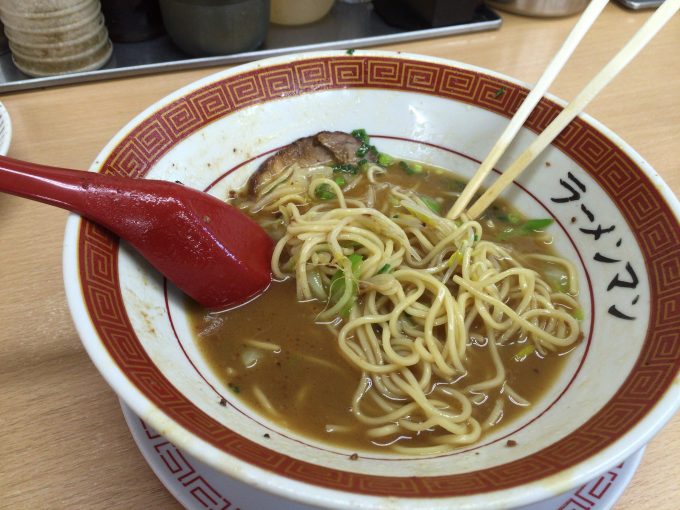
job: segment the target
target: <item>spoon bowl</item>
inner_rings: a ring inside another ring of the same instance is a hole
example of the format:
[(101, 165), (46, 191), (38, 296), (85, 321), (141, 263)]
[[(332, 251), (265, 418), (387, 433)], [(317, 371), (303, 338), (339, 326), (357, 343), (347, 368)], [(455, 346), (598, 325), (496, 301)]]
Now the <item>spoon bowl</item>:
[(211, 309), (225, 309), (244, 302), (266, 289), (271, 280), (270, 264), (273, 242), (262, 228), (240, 211), (208, 194), (177, 183), (157, 180), (136, 179), (51, 167), (0, 156), (0, 191), (64, 208), (92, 220), (128, 242), (149, 262), (180, 289), (204, 307)]

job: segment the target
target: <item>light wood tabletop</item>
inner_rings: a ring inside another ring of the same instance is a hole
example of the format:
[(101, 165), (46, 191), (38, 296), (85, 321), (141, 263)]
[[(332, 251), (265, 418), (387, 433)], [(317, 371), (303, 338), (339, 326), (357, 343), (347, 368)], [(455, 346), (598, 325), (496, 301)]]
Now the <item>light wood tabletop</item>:
[[(180, 508), (142, 458), (124, 421), (117, 397), (102, 379), (84, 351), (70, 317), (63, 290), (61, 249), (67, 212), (0, 193), (0, 504), (0, 508), (23, 509), (133, 509)], [(87, 168), (107, 141), (139, 111), (176, 89), (220, 69), (212, 68), (90, 83), (8, 94), (0, 98), (10, 112), (15, 129), (9, 156), (69, 168)], [(621, 75), (586, 110), (632, 145), (663, 177), (677, 196), (680, 192), (680, 15), (674, 19)], [(504, 24), (501, 30), (399, 44), (382, 48), (444, 57), (492, 69), (534, 83), (567, 34), (575, 19), (533, 19), (503, 14)], [(672, 510), (680, 506), (680, 417), (676, 416), (649, 444), (640, 467), (615, 508), (619, 510)], [(609, 6), (550, 91), (563, 98), (571, 98), (645, 20), (649, 13), (628, 11), (616, 4)]]

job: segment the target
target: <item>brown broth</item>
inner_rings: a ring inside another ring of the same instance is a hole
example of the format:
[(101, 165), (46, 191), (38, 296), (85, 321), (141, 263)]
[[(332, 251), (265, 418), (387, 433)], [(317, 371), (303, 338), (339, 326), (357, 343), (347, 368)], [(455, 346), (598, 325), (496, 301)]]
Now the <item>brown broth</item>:
[[(244, 306), (217, 315), (209, 314), (194, 305), (189, 307), (191, 319), (200, 351), (216, 375), (242, 402), (296, 434), (336, 446), (358, 451), (384, 451), (384, 446), (366, 436), (367, 427), (356, 420), (349, 409), (361, 375), (359, 370), (351, 366), (340, 353), (334, 334), (325, 325), (314, 324), (314, 319), (324, 306), (317, 301), (299, 303), (295, 298), (295, 281), (290, 279), (283, 282), (276, 282), (260, 297)], [(507, 372), (507, 381), (517, 393), (532, 403), (538, 402), (551, 386), (564, 365), (565, 353), (553, 353), (542, 358), (535, 352), (519, 362), (515, 357), (525, 344), (511, 342), (498, 348)], [(441, 190), (452, 191), (442, 202), (442, 211), (448, 210), (462, 186), (461, 181), (449, 173), (442, 174), (436, 168), (417, 175), (408, 175), (395, 164), (390, 170), (390, 182), (405, 187), (414, 187), (421, 193), (435, 198)], [(496, 371), (486, 349), (471, 343), (467, 349), (465, 363), (468, 373), (457, 383), (459, 388), (491, 378)], [(482, 220), (485, 238), (495, 239), (507, 224), (507, 215), (521, 216), (506, 204), (499, 202)], [(516, 236), (504, 241), (515, 251), (553, 255), (550, 244), (541, 236)], [(277, 352), (254, 349), (261, 354), (254, 366), (246, 369), (242, 359), (245, 351), (252, 351), (253, 347), (246, 344), (248, 340), (271, 342), (282, 348)], [(516, 419), (526, 409), (517, 405), (506, 405), (502, 421), (503, 427)], [(493, 403), (491, 398), (486, 403), (473, 406), (473, 416), (481, 422), (490, 414)], [(431, 444), (426, 433), (408, 440), (408, 446), (425, 446)], [(256, 388), (262, 391), (274, 408), (274, 412), (263, 407), (256, 395)], [(328, 432), (327, 425), (347, 428), (345, 432)], [(349, 196), (362, 195), (359, 188)], [(541, 273), (546, 267), (533, 267)]]

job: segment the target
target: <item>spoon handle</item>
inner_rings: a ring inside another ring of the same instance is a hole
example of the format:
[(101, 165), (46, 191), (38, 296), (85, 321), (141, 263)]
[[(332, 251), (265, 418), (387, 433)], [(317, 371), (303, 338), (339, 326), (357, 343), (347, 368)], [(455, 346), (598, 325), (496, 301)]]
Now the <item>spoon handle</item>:
[(84, 192), (98, 174), (52, 167), (17, 160), (0, 155), (0, 191), (70, 210), (83, 214), (86, 201)]
[(177, 186), (171, 182), (128, 178), (83, 171), (53, 167), (0, 156), (0, 191), (59, 207), (84, 216), (114, 231), (119, 230), (115, 227), (126, 220), (123, 215), (124, 208), (140, 204), (158, 202), (159, 196), (172, 197)]
[(171, 221), (172, 212), (183, 208), (193, 190), (166, 181), (138, 179), (53, 167), (0, 156), (0, 191), (62, 208), (86, 217), (135, 244), (148, 234), (150, 226), (160, 227)]
[(249, 217), (215, 197), (189, 187), (162, 180), (137, 179), (45, 166), (0, 156), (0, 191), (70, 210), (95, 222), (130, 243), (156, 268), (190, 296), (206, 307), (219, 309), (243, 302), (265, 289), (271, 280), (270, 261), (273, 244), (266, 232)]
[(130, 242), (139, 249), (161, 253), (166, 249), (167, 234), (163, 234), (163, 241), (153, 242), (153, 231), (175, 232), (188, 237), (194, 230), (201, 227), (200, 220), (188, 220), (204, 209), (206, 200), (216, 200), (189, 188), (168, 181), (137, 179), (47, 166), (0, 156), (0, 191), (59, 207), (83, 216)]

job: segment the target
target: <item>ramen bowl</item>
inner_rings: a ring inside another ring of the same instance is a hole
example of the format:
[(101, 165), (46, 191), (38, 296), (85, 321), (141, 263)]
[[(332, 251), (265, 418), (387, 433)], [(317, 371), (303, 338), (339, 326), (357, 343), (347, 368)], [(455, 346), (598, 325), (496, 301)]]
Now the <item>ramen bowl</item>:
[[(503, 196), (529, 217), (550, 217), (556, 250), (575, 264), (580, 279), (583, 337), (544, 396), (519, 418), (486, 434), (478, 443), (445, 454), (420, 456), (357, 452), (301, 436), (245, 405), (211, 370), (195, 344), (182, 296), (126, 245), (88, 221), (72, 215), (65, 235), (64, 270), (68, 301), (82, 341), (101, 374), (140, 418), (183, 450), (232, 479), (249, 501), (277, 501), (277, 508), (443, 509), (458, 508), (479, 509), (516, 507), (560, 494), (595, 477), (642, 448), (677, 410), (680, 400), (677, 372), (680, 355), (678, 318), (680, 247), (679, 202), (647, 163), (618, 137), (589, 116), (579, 115)], [(145, 110), (118, 133), (97, 157), (90, 170), (134, 177), (178, 181), (222, 198), (243, 185), (265, 157), (296, 139), (323, 130), (365, 129), (382, 152), (443, 167), (470, 178), (526, 95), (526, 85), (502, 75), (460, 63), (414, 55), (377, 52), (335, 53), (283, 56), (230, 69), (183, 88)], [(497, 168), (501, 172), (565, 105), (557, 98), (545, 97)]]

